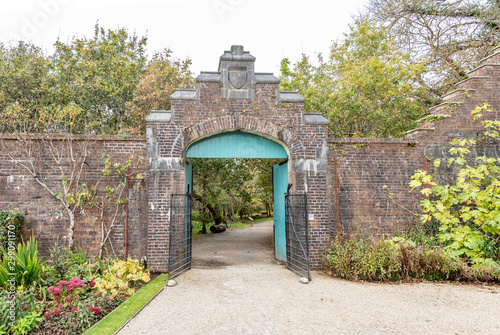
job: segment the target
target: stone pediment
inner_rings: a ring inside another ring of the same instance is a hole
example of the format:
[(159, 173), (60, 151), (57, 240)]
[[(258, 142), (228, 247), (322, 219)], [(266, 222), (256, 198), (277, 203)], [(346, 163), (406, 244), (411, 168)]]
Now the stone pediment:
[(230, 51), (225, 51), (224, 54), (220, 57), (219, 68), (219, 72), (221, 76), (222, 89), (221, 90), (221, 97), (224, 99), (254, 99), (255, 97), (254, 85), (256, 82), (256, 77), (254, 69), (255, 57), (250, 55), (248, 51), (244, 51), (243, 46), (233, 45)]

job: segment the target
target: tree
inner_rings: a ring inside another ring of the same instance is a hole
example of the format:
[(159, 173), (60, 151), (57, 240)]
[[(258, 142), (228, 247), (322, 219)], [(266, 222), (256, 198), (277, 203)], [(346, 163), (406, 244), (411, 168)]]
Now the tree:
[(500, 42), (500, 0), (444, 0), (440, 1), (428, 0), (370, 0), (367, 15), (384, 25), (394, 39), (397, 47), (401, 52), (410, 54), (413, 61), (425, 64), (427, 72), (420, 80), (421, 85), (428, 88), (427, 100), (432, 103), (438, 102), (444, 94), (448, 92), (455, 83), (467, 78), (467, 73), (475, 67), (481, 59), (488, 55), (493, 47)]
[(215, 224), (226, 223), (239, 215), (240, 219), (244, 214), (251, 214), (255, 207), (255, 203), (260, 201), (266, 209), (270, 211), (273, 197), (272, 192), (273, 188), (272, 181), (272, 166), (280, 161), (273, 159), (229, 159), (207, 158), (190, 158), (189, 163), (193, 165), (193, 180), (194, 186), (193, 197), (202, 213), (202, 233), (206, 233), (206, 224), (213, 220)]
[[(193, 193), (194, 199), (202, 205), (201, 209), (204, 214), (205, 208), (216, 224), (226, 223), (226, 214), (230, 218), (240, 211), (243, 205), (251, 201), (251, 197), (244, 184), (253, 178), (244, 159), (193, 158), (188, 160), (193, 166), (193, 170), (194, 188)], [(202, 232), (206, 232), (206, 225), (205, 216), (202, 214), (202, 221), (203, 225)]]
[(129, 35), (126, 29), (106, 30), (96, 25), (94, 38), (75, 38), (69, 43), (55, 42), (55, 52), (51, 57), (53, 76), (53, 86), (56, 93), (56, 104), (62, 106), (74, 103), (84, 111), (86, 122), (85, 126), (100, 134), (114, 134), (122, 132), (132, 126), (131, 121), (128, 115), (127, 104), (132, 100), (147, 61), (145, 51), (147, 38), (134, 35)]
[(143, 121), (151, 110), (166, 110), (170, 109), (170, 95), (178, 88), (190, 88), (194, 86), (194, 79), (193, 74), (190, 70), (191, 60), (188, 58), (184, 60), (172, 58), (170, 49), (166, 49), (161, 52), (156, 53), (148, 63), (144, 73), (140, 76), (138, 84), (134, 94), (134, 99), (128, 103), (129, 116), (131, 119), (131, 133), (145, 133), (145, 125)]
[(326, 61), (319, 54), (318, 65), (313, 65), (306, 55), (290, 70), (290, 60), (284, 59), (281, 64), (281, 88), (285, 90), (297, 89), (306, 99), (305, 112), (320, 112), (331, 121), (329, 130), (331, 136), (342, 137), (394, 137), (401, 136), (403, 132), (415, 128), (415, 120), (427, 114), (421, 99), (422, 89), (417, 82), (424, 70), (423, 65), (412, 63), (408, 56), (398, 51), (395, 47), (392, 39), (385, 29), (366, 19), (356, 21), (343, 41), (333, 43), (329, 57)]
[(253, 159), (249, 161), (252, 172), (254, 179), (253, 178), (255, 184), (252, 195), (262, 203), (266, 211), (269, 217), (273, 211), (273, 201), (274, 197), (273, 192), (273, 175), (272, 171), (274, 165), (278, 164), (284, 160), (281, 159)]
[[(49, 79), (51, 75), (50, 61), (43, 53), (41, 49), (30, 43), (21, 41), (16, 45), (10, 47), (0, 44), (0, 111), (5, 111), (9, 106), (14, 104), (23, 109), (26, 114), (24, 117), (28, 119), (35, 119), (39, 116), (39, 111), (49, 106), (52, 102), (53, 91)], [(0, 117), (0, 122), (2, 119), (3, 113)]]

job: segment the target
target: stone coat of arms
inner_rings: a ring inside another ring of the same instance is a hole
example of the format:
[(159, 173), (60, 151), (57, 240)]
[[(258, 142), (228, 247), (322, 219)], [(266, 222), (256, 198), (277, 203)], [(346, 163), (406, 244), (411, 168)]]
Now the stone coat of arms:
[(228, 77), (229, 81), (234, 88), (239, 89), (240, 89), (246, 84), (247, 80), (247, 68), (229, 68), (228, 71)]

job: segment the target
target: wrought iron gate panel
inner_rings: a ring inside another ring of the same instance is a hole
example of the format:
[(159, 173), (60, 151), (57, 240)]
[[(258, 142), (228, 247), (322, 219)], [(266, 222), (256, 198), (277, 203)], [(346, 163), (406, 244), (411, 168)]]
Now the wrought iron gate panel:
[(296, 273), (311, 280), (309, 261), (309, 243), (308, 230), (307, 207), (307, 196), (305, 193), (301, 194), (297, 194), (285, 193), (285, 218), (286, 240), (286, 246), (287, 268)]
[(186, 271), (191, 268), (192, 246), (191, 204), (191, 194), (172, 194), (170, 201), (170, 215), (169, 238), (169, 259), (168, 268), (169, 278), (173, 278)]

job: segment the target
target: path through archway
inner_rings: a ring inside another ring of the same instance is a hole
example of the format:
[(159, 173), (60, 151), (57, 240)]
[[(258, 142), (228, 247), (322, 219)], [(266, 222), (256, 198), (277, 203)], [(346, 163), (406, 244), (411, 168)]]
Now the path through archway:
[[(225, 158), (268, 159), (278, 159), (282, 161), (275, 165), (269, 173), (272, 173), (272, 178), (274, 218), (271, 232), (274, 237), (270, 242), (274, 245), (274, 253), (276, 258), (282, 261), (286, 261), (285, 215), (284, 197), (288, 184), (288, 153), (284, 146), (267, 138), (254, 134), (238, 131), (231, 131), (210, 136), (197, 141), (191, 144), (187, 149), (185, 155), (186, 159), (193, 158)], [(192, 166), (186, 166), (186, 192), (194, 189), (195, 182), (193, 179)], [(235, 246), (235, 250), (239, 249)]]
[(271, 218), (269, 221), (261, 222), (242, 229), (230, 229), (222, 234), (210, 234), (202, 238), (196, 239), (193, 243), (193, 255), (192, 268), (213, 268), (240, 267), (255, 264), (261, 264), (274, 263), (275, 259), (274, 254), (272, 236), (273, 236), (273, 222)]

